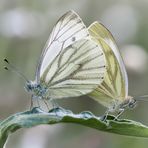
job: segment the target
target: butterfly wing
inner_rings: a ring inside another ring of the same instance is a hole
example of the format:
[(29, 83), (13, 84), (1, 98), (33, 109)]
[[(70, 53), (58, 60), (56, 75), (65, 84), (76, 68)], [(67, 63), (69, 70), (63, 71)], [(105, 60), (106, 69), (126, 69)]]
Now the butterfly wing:
[(88, 30), (87, 31), (86, 27), (79, 16), (73, 11), (69, 11), (66, 13), (58, 20), (51, 33), (42, 52), (37, 69), (36, 74), (36, 81), (39, 83), (41, 77), (47, 68), (48, 66), (63, 49), (67, 47), (74, 42), (79, 40), (89, 35)]
[(115, 43), (115, 41), (110, 32), (101, 24), (97, 22), (94, 22), (89, 28), (89, 30), (90, 34), (95, 41), (102, 46), (103, 51), (105, 55), (106, 61), (107, 69), (103, 83), (100, 84), (93, 92), (88, 95), (93, 98), (102, 104), (107, 107), (111, 110), (116, 106), (118, 105), (127, 97), (128, 93), (128, 80), (127, 75), (123, 61), (118, 49)]
[(101, 84), (104, 78), (104, 74), (106, 70), (105, 65), (105, 58), (101, 48), (98, 44), (91, 40), (87, 39), (84, 39), (77, 41), (71, 45), (64, 49), (60, 53), (50, 64), (44, 73), (41, 77), (41, 84), (47, 86), (49, 90), (48, 91), (48, 96), (51, 98), (56, 99), (70, 97), (74, 97), (84, 95), (91, 92), (100, 84)]
[[(124, 79), (125, 83), (126, 96), (127, 94), (128, 96), (128, 78), (125, 66), (123, 60), (123, 59), (119, 50), (116, 43), (114, 38), (110, 31), (102, 24), (98, 22), (95, 22), (91, 24), (89, 28), (91, 28), (89, 29), (93, 31), (91, 32), (97, 32), (97, 36), (98, 34), (110, 47), (114, 53), (117, 60), (119, 64), (123, 79)], [(95, 33), (93, 33), (94, 35), (95, 37)]]
[(88, 31), (86, 27), (78, 15), (74, 11), (70, 11), (63, 15), (59, 20), (55, 26), (46, 44), (46, 46), (42, 53), (41, 60), (38, 67), (36, 76), (39, 83), (47, 88), (48, 88), (47, 97), (54, 99), (80, 96), (89, 93), (95, 89), (103, 80), (105, 71), (105, 58), (101, 48), (97, 43), (91, 40)]

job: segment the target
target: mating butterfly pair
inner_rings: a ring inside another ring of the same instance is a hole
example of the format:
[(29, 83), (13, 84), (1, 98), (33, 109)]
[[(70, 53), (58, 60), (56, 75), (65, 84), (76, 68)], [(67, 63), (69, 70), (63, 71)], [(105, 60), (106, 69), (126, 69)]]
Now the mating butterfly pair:
[(69, 11), (61, 17), (57, 22), (53, 29), (47, 42), (43, 50), (40, 58), (38, 64), (36, 72), (35, 80), (26, 82), (26, 86), (27, 91), (31, 93), (33, 99), (41, 99), (46, 100), (66, 98), (82, 96), (83, 95), (87, 95), (94, 99), (103, 105), (108, 108), (108, 112), (116, 111), (120, 113), (127, 107), (133, 107), (135, 104), (135, 99), (128, 96), (128, 79), (125, 67), (121, 56), (114, 39), (110, 32), (101, 24), (97, 22), (93, 23), (87, 28), (79, 16), (73, 11)]

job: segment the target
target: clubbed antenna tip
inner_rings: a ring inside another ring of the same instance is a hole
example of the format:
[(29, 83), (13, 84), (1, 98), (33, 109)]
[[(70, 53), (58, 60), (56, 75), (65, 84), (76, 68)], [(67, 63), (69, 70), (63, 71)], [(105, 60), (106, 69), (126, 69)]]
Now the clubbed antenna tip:
[(9, 62), (5, 57), (4, 61), (7, 63), (9, 63)]
[[(8, 65), (4, 67), (5, 70), (9, 70), (16, 73), (26, 81), (28, 81), (28, 80), (24, 75), (23, 73), (22, 73), (12, 64), (5, 58), (4, 57), (4, 62), (8, 63), (6, 64)], [(8, 66), (8, 67), (7, 68), (7, 66)]]
[(4, 67), (5, 70), (8, 70), (8, 67)]

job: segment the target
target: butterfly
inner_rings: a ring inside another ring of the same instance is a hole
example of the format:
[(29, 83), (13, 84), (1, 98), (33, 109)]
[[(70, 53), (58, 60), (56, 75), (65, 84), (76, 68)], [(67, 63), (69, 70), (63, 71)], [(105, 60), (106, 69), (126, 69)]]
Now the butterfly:
[(93, 40), (98, 44), (102, 46), (103, 51), (105, 55), (106, 63), (106, 70), (104, 78), (102, 83), (98, 85), (98, 87), (92, 92), (88, 95), (88, 96), (92, 98), (104, 106), (108, 108), (107, 109), (106, 115), (110, 112), (118, 112), (118, 116), (128, 107), (132, 108), (136, 105), (136, 101), (133, 97), (129, 96), (128, 95), (128, 78), (124, 63), (121, 56), (120, 52), (118, 49), (114, 39), (112, 35), (107, 28), (100, 23), (96, 22), (95, 22), (90, 25), (88, 29), (91, 36), (92, 36), (92, 40)]
[(102, 83), (106, 69), (105, 57), (102, 48), (99, 44), (92, 40), (89, 34), (88, 30), (79, 16), (73, 11), (69, 11), (63, 15), (57, 22), (52, 31), (41, 54), (37, 67), (34, 81), (27, 80), (25, 87), (28, 92), (31, 93), (33, 99), (41, 99), (46, 100), (57, 99), (82, 96), (89, 93), (93, 91), (98, 85)]

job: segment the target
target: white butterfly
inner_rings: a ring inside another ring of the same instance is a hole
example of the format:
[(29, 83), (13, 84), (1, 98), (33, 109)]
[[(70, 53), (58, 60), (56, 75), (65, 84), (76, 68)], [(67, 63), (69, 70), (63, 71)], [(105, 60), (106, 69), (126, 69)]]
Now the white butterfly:
[(79, 16), (73, 11), (69, 11), (60, 18), (53, 29), (39, 60), (39, 63), (36, 72), (36, 76), (35, 81), (26, 81), (26, 87), (27, 91), (31, 93), (33, 98), (50, 100), (51, 99), (58, 99), (62, 98), (75, 97), (87, 94), (91, 92), (100, 84), (101, 84), (104, 78), (104, 74), (106, 70), (105, 65), (105, 59), (103, 51), (101, 46), (91, 39), (88, 31), (86, 27)]
[(108, 108), (107, 113), (116, 111), (120, 114), (117, 115), (119, 115), (123, 112), (126, 107), (134, 107), (136, 101), (133, 97), (129, 96), (128, 95), (128, 78), (126, 70), (120, 53), (117, 47), (114, 39), (111, 33), (101, 24), (97, 22), (93, 22), (88, 29), (93, 40), (97, 43), (102, 46), (103, 51), (105, 55), (106, 61), (106, 67), (107, 71), (105, 72), (105, 76), (103, 82), (91, 93), (88, 95), (103, 105)]

